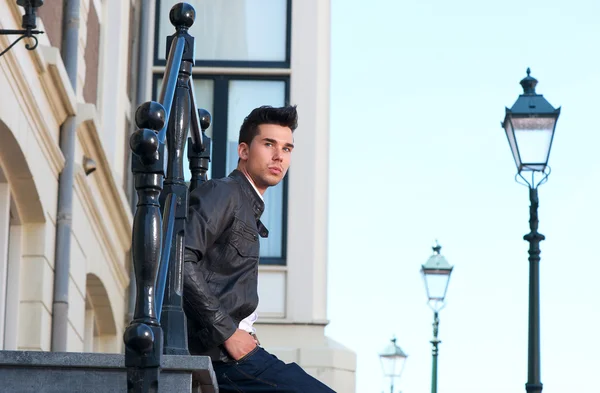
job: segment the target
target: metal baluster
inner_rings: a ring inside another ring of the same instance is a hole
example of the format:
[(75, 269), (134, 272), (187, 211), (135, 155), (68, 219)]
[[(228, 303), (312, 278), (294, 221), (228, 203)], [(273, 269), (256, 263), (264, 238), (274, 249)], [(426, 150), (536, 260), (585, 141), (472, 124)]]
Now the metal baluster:
[(176, 196), (173, 194), (168, 194), (163, 210), (163, 218), (162, 237), (163, 241), (161, 257), (157, 280), (155, 297), (157, 318), (159, 321), (161, 320), (162, 306), (164, 298), (167, 274), (169, 266), (170, 251), (172, 244), (171, 240), (173, 236), (173, 230), (175, 219), (175, 205)]
[[(211, 147), (211, 139), (205, 133), (206, 129), (210, 126), (211, 120), (211, 115), (206, 109), (197, 109), (198, 116), (201, 129), (200, 138), (202, 138), (202, 144), (200, 149), (198, 152), (198, 144), (194, 144), (193, 138), (188, 138), (188, 144), (187, 153), (191, 175), (189, 191), (191, 192), (203, 182), (207, 180), (208, 165), (210, 161)], [(192, 122), (192, 127), (195, 125)]]
[(162, 189), (164, 160), (163, 156), (164, 144), (160, 142), (156, 132), (164, 126), (165, 110), (158, 102), (146, 102), (137, 109), (135, 119), (139, 129), (130, 137), (130, 146), (133, 153), (132, 166), (138, 198), (138, 202), (133, 224), (132, 253), (136, 286), (136, 305), (133, 319), (124, 334), (125, 352), (125, 365), (127, 369), (127, 385), (129, 393), (157, 393), (163, 338), (163, 332), (156, 317), (155, 296), (156, 282), (162, 246), (162, 220), (159, 204), (159, 196)]
[(185, 39), (185, 46), (182, 56), (170, 112), (166, 136), (168, 152), (167, 175), (164, 185), (164, 191), (161, 197), (161, 205), (164, 206), (167, 194), (174, 194), (176, 199), (173, 207), (175, 211), (175, 219), (172, 238), (165, 241), (172, 241), (166, 285), (162, 308), (161, 323), (165, 332), (164, 353), (176, 355), (188, 355), (187, 334), (187, 326), (182, 302), (185, 223), (188, 206), (188, 190), (184, 180), (183, 171), (184, 145), (189, 131), (191, 114), (191, 103), (189, 83), (194, 59), (194, 38), (188, 34), (188, 30), (194, 22), (195, 16), (195, 10), (190, 4), (180, 3), (172, 7), (169, 15), (171, 23), (176, 27), (176, 33), (167, 39), (167, 49), (175, 39)]

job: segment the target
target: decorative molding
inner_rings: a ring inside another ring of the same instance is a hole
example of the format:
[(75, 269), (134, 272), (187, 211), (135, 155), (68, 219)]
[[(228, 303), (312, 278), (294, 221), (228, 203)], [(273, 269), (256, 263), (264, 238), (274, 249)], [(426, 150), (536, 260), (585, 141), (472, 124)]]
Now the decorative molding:
[(100, 128), (95, 105), (93, 104), (78, 104), (76, 121), (78, 132), (78, 138), (84, 150), (84, 154), (96, 160), (99, 169), (94, 174), (103, 190), (105, 190), (111, 197), (102, 199), (106, 206), (107, 210), (117, 225), (117, 234), (123, 248), (127, 250), (131, 247), (131, 230), (133, 223), (133, 216), (129, 208), (129, 203), (124, 191), (117, 183), (104, 149), (102, 141), (99, 134)]
[(126, 252), (120, 253), (118, 248), (114, 243), (111, 237), (107, 222), (100, 214), (100, 210), (95, 197), (88, 183), (86, 175), (81, 167), (78, 165), (75, 174), (75, 190), (81, 199), (84, 210), (88, 216), (93, 226), (92, 231), (97, 237), (100, 247), (104, 252), (105, 256), (104, 260), (106, 261), (117, 282), (122, 288), (126, 288), (129, 284), (129, 275), (124, 263)]
[(42, 70), (40, 77), (41, 83), (54, 111), (54, 114), (59, 124), (62, 124), (67, 116), (72, 116), (76, 114), (77, 102), (76, 95), (70, 81), (58, 48), (40, 45), (38, 49), (43, 59), (44, 64), (41, 66)]
[[(28, 68), (27, 60), (29, 60), (38, 74), (42, 89), (46, 96), (47, 102), (54, 111), (54, 115), (58, 124), (62, 124), (67, 116), (75, 114), (76, 100), (75, 95), (68, 78), (58, 49), (40, 44), (36, 50), (30, 51), (20, 48), (14, 48), (3, 56), (6, 61), (9, 83), (13, 84), (15, 95), (20, 96), (22, 100), (21, 106), (41, 148), (57, 179), (64, 166), (64, 157), (58, 145), (58, 138), (53, 137), (54, 130), (49, 128), (49, 124), (38, 102), (41, 96), (37, 94), (39, 87), (32, 85), (25, 75)], [(7, 2), (15, 23), (19, 23), (24, 11), (14, 2)], [(2, 41), (8, 42), (8, 36), (1, 36)]]
[[(88, 179), (81, 168), (77, 173), (76, 177), (81, 189), (86, 192), (85, 198), (90, 206), (91, 214), (101, 230), (106, 243), (112, 245), (111, 258), (116, 262), (121, 260), (116, 253), (116, 248), (111, 239), (117, 239), (119, 248), (126, 251), (130, 249), (132, 232), (133, 218), (124, 190), (118, 186), (105, 153), (99, 133), (100, 129), (95, 106), (91, 104), (78, 104), (76, 121), (78, 137), (85, 155), (94, 159), (97, 164), (97, 170), (93, 173), (99, 189), (104, 192), (100, 202), (99, 196), (94, 196), (88, 183)], [(129, 276), (125, 265), (118, 263), (118, 279), (128, 284)], [(103, 217), (99, 215), (98, 203), (103, 203), (109, 217)], [(106, 222), (113, 222), (116, 232), (112, 237)]]
[[(62, 170), (65, 159), (59, 147), (57, 138), (53, 138), (52, 131), (49, 127), (48, 121), (44, 118), (44, 114), (38, 104), (39, 97), (34, 94), (34, 90), (29, 81), (26, 79), (23, 68), (20, 63), (23, 58), (17, 57), (18, 51), (11, 50), (2, 57), (6, 62), (2, 62), (7, 65), (6, 73), (8, 82), (12, 85), (16, 98), (20, 100), (20, 106), (23, 111), (29, 125), (39, 144), (40, 148), (44, 154), (56, 178)], [(39, 68), (39, 57), (35, 56), (34, 66)], [(49, 102), (52, 106), (53, 97), (47, 96)], [(41, 86), (45, 87), (43, 81)], [(39, 46), (37, 50), (41, 50)]]

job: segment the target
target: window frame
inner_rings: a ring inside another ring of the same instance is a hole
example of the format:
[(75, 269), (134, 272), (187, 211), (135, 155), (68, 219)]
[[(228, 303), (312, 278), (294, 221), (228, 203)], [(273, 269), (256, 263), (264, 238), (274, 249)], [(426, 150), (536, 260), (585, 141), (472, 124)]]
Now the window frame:
[[(285, 87), (284, 96), (284, 105), (288, 105), (290, 98), (290, 75), (259, 75), (237, 74), (218, 74), (204, 73), (200, 72), (192, 72), (194, 80), (209, 79), (213, 81), (213, 109), (211, 126), (212, 130), (212, 145), (210, 178), (222, 178), (228, 176), (226, 172), (227, 159), (229, 91), (229, 82), (233, 80), (256, 81), (273, 81), (284, 82)], [(290, 175), (289, 171), (282, 183), (282, 216), (281, 257), (259, 257), (260, 265), (287, 266), (287, 239), (288, 209), (288, 180)], [(152, 76), (152, 97), (158, 97), (158, 80), (165, 76), (155, 72)], [(224, 111), (215, 111), (214, 108), (224, 108)], [(197, 103), (201, 109), (203, 103)], [(214, 157), (223, 157), (216, 161)]]
[[(195, 60), (194, 67), (215, 67), (248, 68), (285, 68), (289, 69), (291, 66), (291, 29), (292, 7), (292, 0), (286, 0), (286, 16), (285, 61), (261, 61), (255, 60), (251, 61), (229, 60)], [(160, 39), (166, 39), (166, 37), (159, 37), (160, 23), (160, 19), (161, 15), (159, 11), (160, 10), (161, 0), (156, 0), (155, 13), (154, 43), (153, 48), (153, 62), (154, 66), (166, 66), (166, 59), (167, 55), (165, 53), (165, 59), (159, 59), (158, 49)]]

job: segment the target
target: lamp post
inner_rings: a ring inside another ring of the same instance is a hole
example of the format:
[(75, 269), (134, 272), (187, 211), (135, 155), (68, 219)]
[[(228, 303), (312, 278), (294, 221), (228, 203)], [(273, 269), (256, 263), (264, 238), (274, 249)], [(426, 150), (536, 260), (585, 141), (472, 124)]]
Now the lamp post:
[(535, 90), (538, 81), (530, 75), (530, 71), (528, 67), (526, 77), (520, 81), (524, 91), (519, 97), (511, 109), (506, 108), (506, 115), (502, 125), (505, 130), (517, 168), (516, 180), (521, 184), (520, 178), (529, 189), (530, 209), (530, 232), (524, 236), (524, 240), (529, 241), (529, 308), (528, 361), (528, 379), (525, 390), (529, 393), (540, 393), (542, 389), (540, 366), (540, 319), (539, 296), (539, 272), (540, 252), (539, 243), (546, 238), (538, 230), (538, 186), (546, 182), (550, 171), (548, 161), (560, 108), (556, 109), (541, 95), (537, 94)]
[(26, 44), (25, 46), (27, 50), (34, 50), (38, 44), (38, 40), (35, 34), (43, 34), (43, 31), (35, 30), (36, 26), (36, 10), (43, 5), (43, 0), (17, 0), (16, 4), (24, 8), (24, 14), (22, 17), (22, 30), (0, 29), (0, 35), (21, 35), (16, 40), (0, 53), (0, 57), (7, 52), (23, 38), (30, 38), (34, 40), (34, 45)]
[(421, 268), (421, 273), (424, 279), (428, 300), (429, 307), (433, 310), (434, 314), (432, 348), (432, 378), (431, 393), (437, 393), (437, 368), (438, 346), (441, 342), (438, 338), (438, 334), (439, 320), (438, 316), (439, 312), (445, 305), (445, 298), (450, 278), (453, 268), (440, 253), (441, 249), (441, 245), (437, 244), (433, 248), (433, 254)]
[(390, 343), (379, 355), (383, 371), (385, 377), (390, 377), (390, 393), (394, 393), (394, 379), (401, 376), (405, 363), (408, 356), (403, 351), (396, 343), (396, 338), (392, 338)]

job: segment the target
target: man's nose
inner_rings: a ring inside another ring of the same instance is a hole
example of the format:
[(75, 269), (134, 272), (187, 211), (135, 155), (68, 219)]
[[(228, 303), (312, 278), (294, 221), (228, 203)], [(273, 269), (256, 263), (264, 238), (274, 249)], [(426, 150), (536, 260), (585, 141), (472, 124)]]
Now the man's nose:
[(283, 157), (283, 154), (281, 150), (277, 149), (276, 149), (273, 155), (273, 160), (277, 161), (281, 161)]

